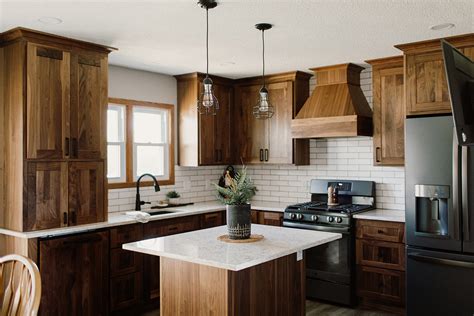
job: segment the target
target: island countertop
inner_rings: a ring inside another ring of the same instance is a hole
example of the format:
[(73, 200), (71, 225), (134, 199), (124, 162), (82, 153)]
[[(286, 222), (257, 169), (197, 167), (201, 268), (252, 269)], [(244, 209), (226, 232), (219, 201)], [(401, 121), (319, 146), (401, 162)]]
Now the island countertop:
[(218, 240), (218, 237), (227, 233), (227, 227), (223, 226), (174, 235), (150, 239), (124, 244), (123, 249), (151, 255), (159, 256), (235, 271), (241, 270), (285, 256), (342, 238), (341, 234), (281, 227), (252, 224), (252, 234), (260, 234), (264, 236), (263, 240), (250, 243), (228, 243)]

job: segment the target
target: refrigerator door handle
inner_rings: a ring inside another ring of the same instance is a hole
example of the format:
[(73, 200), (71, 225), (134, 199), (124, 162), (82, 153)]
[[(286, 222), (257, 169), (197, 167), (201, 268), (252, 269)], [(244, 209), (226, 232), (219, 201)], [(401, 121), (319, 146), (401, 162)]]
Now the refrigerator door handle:
[(407, 257), (417, 261), (425, 262), (428, 263), (445, 265), (459, 267), (463, 268), (474, 269), (474, 262), (467, 262), (455, 260), (440, 258), (429, 257), (427, 256), (416, 254), (408, 254)]
[(470, 173), (469, 166), (469, 148), (466, 146), (462, 146), (462, 180), (461, 187), (462, 203), (463, 229), (463, 237), (464, 241), (470, 241), (470, 234), (469, 205), (469, 194), (468, 189), (470, 184), (469, 181), (469, 171)]
[(459, 199), (460, 199), (459, 183), (460, 163), (460, 156), (461, 148), (458, 143), (457, 136), (454, 129), (453, 136), (453, 144), (452, 153), (453, 167), (452, 174), (453, 196), (453, 209), (451, 213), (452, 220), (452, 224), (449, 224), (449, 229), (452, 229), (452, 235), (454, 239), (458, 240), (460, 239), (459, 232), (460, 228), (459, 223), (459, 216), (461, 207)]

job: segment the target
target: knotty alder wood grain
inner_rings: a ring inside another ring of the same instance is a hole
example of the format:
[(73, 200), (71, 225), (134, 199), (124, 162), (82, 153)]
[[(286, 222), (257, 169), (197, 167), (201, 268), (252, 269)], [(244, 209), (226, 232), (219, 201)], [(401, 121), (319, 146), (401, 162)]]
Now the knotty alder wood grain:
[(240, 271), (231, 271), (182, 261), (168, 258), (161, 258), (160, 270), (161, 284), (161, 293), (160, 312), (162, 316), (171, 315), (237, 315), (241, 316), (252, 315), (304, 315), (305, 311), (305, 268), (304, 260), (296, 261), (296, 253)]
[(404, 165), (404, 127), (405, 115), (404, 90), (403, 56), (397, 56), (385, 58), (365, 61), (372, 65), (373, 116), (373, 123), (374, 165)]

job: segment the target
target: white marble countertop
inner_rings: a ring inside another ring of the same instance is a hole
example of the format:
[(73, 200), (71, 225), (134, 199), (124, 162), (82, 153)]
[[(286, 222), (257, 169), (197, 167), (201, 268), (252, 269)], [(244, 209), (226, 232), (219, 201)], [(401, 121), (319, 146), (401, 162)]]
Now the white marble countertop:
[(168, 236), (150, 239), (124, 244), (123, 249), (152, 255), (165, 257), (230, 270), (237, 271), (295, 253), (342, 238), (341, 234), (291, 228), (280, 227), (252, 224), (252, 233), (264, 235), (264, 239), (260, 241), (251, 243), (228, 243), (220, 241), (216, 238), (227, 233), (227, 227), (223, 226)]
[(382, 221), (401, 222), (405, 223), (405, 212), (400, 210), (375, 209), (370, 211), (360, 213), (353, 216), (354, 218), (359, 219), (375, 220)]
[[(138, 223), (138, 221), (122, 212), (109, 212), (107, 221), (98, 223), (66, 227), (26, 232), (21, 232), (0, 228), (0, 234), (8, 235), (23, 238), (37, 238), (64, 235), (85, 232), (104, 228)], [(179, 217), (207, 213), (217, 211), (225, 210), (225, 206), (217, 202), (205, 202), (186, 206), (178, 207), (169, 207), (160, 210), (172, 211), (173, 213), (151, 216), (149, 221), (153, 221)], [(283, 212), (287, 205), (283, 204), (263, 202), (252, 202), (251, 207), (256, 210), (269, 211), (276, 211)], [(144, 211), (150, 211), (150, 209), (144, 209)], [(157, 211), (160, 209), (155, 209), (152, 211)]]

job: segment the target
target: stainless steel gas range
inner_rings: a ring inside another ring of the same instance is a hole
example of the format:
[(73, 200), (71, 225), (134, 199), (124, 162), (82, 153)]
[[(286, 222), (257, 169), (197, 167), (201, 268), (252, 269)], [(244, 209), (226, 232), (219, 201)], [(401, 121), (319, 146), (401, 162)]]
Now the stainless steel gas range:
[[(288, 206), (284, 213), (283, 226), (304, 229), (341, 233), (343, 238), (311, 249), (306, 251), (306, 295), (310, 298), (321, 299), (336, 303), (350, 305), (355, 305), (355, 225), (351, 215), (373, 209), (375, 205), (375, 183), (371, 181), (339, 180), (311, 180), (310, 189), (311, 201)], [(328, 205), (328, 187), (337, 188), (339, 205)]]

